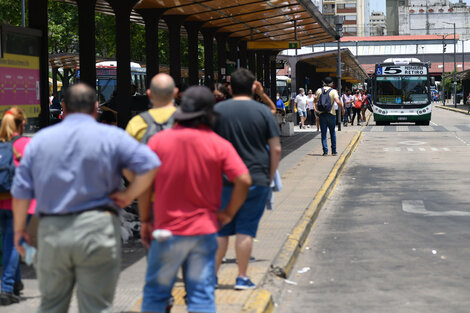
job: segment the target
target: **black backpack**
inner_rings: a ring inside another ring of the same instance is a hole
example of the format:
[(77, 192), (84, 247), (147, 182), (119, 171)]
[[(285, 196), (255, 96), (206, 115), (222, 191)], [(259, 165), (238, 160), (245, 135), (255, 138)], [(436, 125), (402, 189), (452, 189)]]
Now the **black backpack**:
[(172, 128), (174, 123), (174, 119), (173, 114), (166, 122), (162, 123), (157, 123), (147, 110), (146, 111), (139, 114), (146, 123), (147, 124), (147, 128), (145, 133), (140, 141), (142, 143), (147, 144), (151, 137), (155, 134), (163, 130), (167, 129)]
[(329, 94), (331, 93), (332, 88), (326, 90), (323, 88), (321, 88), (321, 94), (319, 98), (318, 105), (318, 111), (323, 112), (330, 112), (332, 108), (332, 102)]

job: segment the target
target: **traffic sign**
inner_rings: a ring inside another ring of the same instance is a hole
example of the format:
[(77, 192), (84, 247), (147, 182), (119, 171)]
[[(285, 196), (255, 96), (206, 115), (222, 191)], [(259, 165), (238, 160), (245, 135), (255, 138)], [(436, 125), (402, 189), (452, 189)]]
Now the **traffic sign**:
[(268, 41), (248, 41), (247, 44), (247, 48), (250, 50), (257, 50), (278, 49), (282, 50), (285, 49), (300, 49), (301, 45), (300, 41), (276, 41), (270, 40)]

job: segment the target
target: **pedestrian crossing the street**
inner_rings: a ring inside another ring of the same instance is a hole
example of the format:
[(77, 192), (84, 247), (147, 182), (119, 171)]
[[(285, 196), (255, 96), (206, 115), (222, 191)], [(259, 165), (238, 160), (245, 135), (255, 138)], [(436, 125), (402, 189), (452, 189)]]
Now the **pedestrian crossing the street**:
[(364, 127), (363, 132), (470, 132), (470, 125), (443, 126), (439, 125), (422, 126), (410, 125), (402, 125), (380, 126), (371, 125)]

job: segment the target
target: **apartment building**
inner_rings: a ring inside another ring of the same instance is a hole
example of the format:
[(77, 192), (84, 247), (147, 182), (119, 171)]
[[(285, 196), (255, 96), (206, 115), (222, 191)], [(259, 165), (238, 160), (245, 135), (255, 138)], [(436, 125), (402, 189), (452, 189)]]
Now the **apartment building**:
[(337, 15), (344, 16), (345, 22), (344, 20), (343, 30), (344, 36), (369, 36), (369, 31), (370, 5), (369, 0), (323, 0), (322, 11), (323, 16), (334, 26), (334, 16)]

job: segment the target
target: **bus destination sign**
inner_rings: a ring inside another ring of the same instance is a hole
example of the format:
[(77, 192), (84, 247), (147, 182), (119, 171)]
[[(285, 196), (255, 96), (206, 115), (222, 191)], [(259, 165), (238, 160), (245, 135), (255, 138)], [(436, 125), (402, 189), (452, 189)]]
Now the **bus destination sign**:
[(388, 66), (378, 67), (376, 71), (377, 76), (378, 75), (390, 76), (401, 75), (427, 75), (427, 70), (426, 66), (418, 65), (402, 65), (400, 66)]

